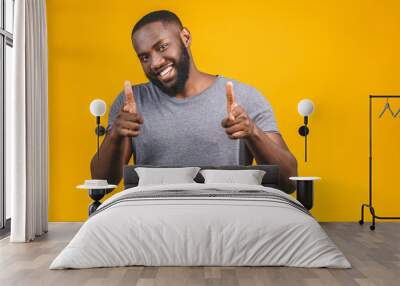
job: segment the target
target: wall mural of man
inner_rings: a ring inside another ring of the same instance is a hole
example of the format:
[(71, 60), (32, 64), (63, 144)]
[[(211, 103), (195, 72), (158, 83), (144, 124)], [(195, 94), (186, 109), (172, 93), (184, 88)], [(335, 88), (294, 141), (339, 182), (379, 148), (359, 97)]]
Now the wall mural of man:
[(192, 38), (188, 29), (184, 27), (178, 17), (170, 11), (163, 10), (148, 13), (136, 23), (132, 31), (132, 41), (134, 49), (141, 63), (143, 71), (149, 80), (149, 83), (132, 85), (127, 81), (123, 92), (117, 96), (111, 108), (106, 136), (99, 151), (102, 160), (97, 160), (97, 153), (93, 158), (91, 164), (92, 177), (106, 179), (111, 183), (118, 184), (121, 179), (123, 167), (134, 154), (135, 164), (146, 165), (211, 165), (215, 166), (226, 165), (251, 165), (253, 158), (260, 164), (276, 164), (280, 166), (280, 178), (282, 186), (288, 193), (295, 190), (288, 178), (297, 174), (297, 161), (288, 148), (278, 129), (271, 105), (255, 88), (224, 76), (208, 74), (197, 69), (190, 49)]

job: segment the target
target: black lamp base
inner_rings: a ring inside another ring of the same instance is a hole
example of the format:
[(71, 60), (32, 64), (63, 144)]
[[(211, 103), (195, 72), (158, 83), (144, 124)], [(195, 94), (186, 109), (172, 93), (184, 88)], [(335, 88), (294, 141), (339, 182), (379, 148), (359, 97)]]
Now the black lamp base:
[(102, 136), (104, 135), (106, 130), (105, 129), (102, 125), (98, 125), (100, 126), (97, 126), (95, 130), (95, 134), (98, 136)]
[(298, 130), (298, 131), (301, 136), (305, 136), (309, 134), (309, 128), (306, 126), (305, 125), (301, 126)]

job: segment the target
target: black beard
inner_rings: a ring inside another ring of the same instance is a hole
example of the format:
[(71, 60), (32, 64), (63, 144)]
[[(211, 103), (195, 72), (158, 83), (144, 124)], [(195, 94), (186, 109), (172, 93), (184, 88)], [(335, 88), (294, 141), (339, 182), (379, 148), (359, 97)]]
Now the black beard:
[(181, 45), (181, 52), (179, 60), (176, 64), (177, 79), (174, 85), (170, 87), (167, 87), (157, 78), (146, 74), (147, 78), (162, 91), (168, 95), (172, 96), (176, 96), (178, 93), (182, 92), (185, 86), (187, 80), (189, 76), (190, 58), (187, 48)]

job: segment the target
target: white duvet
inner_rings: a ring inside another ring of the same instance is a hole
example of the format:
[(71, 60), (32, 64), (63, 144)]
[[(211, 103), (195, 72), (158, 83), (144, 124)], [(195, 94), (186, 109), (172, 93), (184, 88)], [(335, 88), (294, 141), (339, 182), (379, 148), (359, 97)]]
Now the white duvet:
[[(299, 203), (290, 196), (276, 189), (260, 186), (232, 184), (192, 184), (141, 186), (125, 190), (109, 198), (99, 207), (98, 211), (85, 222), (72, 240), (50, 265), (50, 269), (106, 267), (135, 265), (156, 266), (280, 266), (350, 268), (350, 264), (341, 252), (330, 239), (314, 218), (298, 207)], [(172, 197), (129, 198), (148, 193), (175, 191), (173, 190), (196, 192), (205, 194), (209, 192), (236, 192), (242, 196), (229, 195), (225, 197), (176, 195)], [(272, 198), (252, 197), (252, 191), (261, 191)]]

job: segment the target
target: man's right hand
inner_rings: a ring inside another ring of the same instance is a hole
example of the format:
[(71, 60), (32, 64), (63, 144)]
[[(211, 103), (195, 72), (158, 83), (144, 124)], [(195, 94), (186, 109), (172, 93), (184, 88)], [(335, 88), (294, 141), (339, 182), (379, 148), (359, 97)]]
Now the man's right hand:
[(137, 137), (140, 133), (140, 126), (144, 121), (143, 117), (137, 112), (135, 99), (130, 81), (126, 81), (124, 87), (124, 104), (118, 113), (113, 123), (112, 127), (110, 131), (110, 137), (118, 140), (124, 137)]

